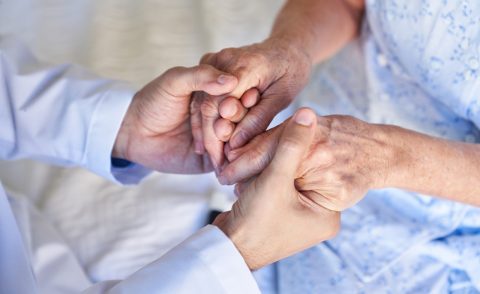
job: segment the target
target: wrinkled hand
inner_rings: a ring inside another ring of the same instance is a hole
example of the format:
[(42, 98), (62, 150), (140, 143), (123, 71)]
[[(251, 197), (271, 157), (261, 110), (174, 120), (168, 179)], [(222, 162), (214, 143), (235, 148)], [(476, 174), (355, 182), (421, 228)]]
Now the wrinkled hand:
[(136, 94), (124, 118), (113, 149), (112, 156), (126, 159), (143, 165), (149, 168), (164, 172), (177, 173), (200, 173), (212, 171), (212, 166), (207, 155), (199, 155), (194, 152), (192, 133), (190, 123), (190, 112), (191, 96), (194, 91), (200, 91), (215, 95), (221, 95), (231, 91), (237, 86), (238, 80), (233, 76), (222, 72), (208, 65), (201, 65), (190, 68), (177, 67), (169, 70), (159, 77), (148, 84)]
[(196, 150), (200, 155), (205, 151), (209, 153), (214, 164), (218, 167), (222, 166), (224, 160), (223, 145), (228, 140), (231, 148), (239, 148), (260, 133), (264, 132), (276, 114), (289, 105), (293, 98), (298, 94), (308, 81), (311, 69), (311, 61), (307, 54), (300, 48), (295, 47), (278, 38), (272, 38), (261, 43), (239, 48), (228, 48), (214, 54), (207, 54), (202, 58), (201, 63), (212, 65), (219, 69), (232, 74), (238, 78), (240, 84), (229, 94), (230, 98), (226, 97), (215, 97), (211, 95), (195, 95), (192, 107), (192, 130), (195, 141)]
[(338, 232), (340, 224), (340, 214), (324, 208), (296, 189), (295, 182), (301, 179), (303, 175), (299, 172), (302, 161), (314, 139), (315, 131), (315, 115), (311, 110), (302, 109), (297, 112), (293, 119), (285, 124), (282, 131), (279, 135), (279, 143), (271, 161), (261, 173), (244, 184), (244, 188), (231, 211), (223, 213), (213, 222), (230, 238), (244, 258), (250, 269), (257, 269), (305, 249), (332, 237)]
[[(384, 187), (390, 166), (394, 160), (399, 158), (399, 150), (389, 144), (386, 126), (370, 124), (348, 116), (336, 116), (318, 117), (315, 137), (297, 172), (303, 176), (296, 180), (295, 184), (298, 190), (315, 203), (333, 211), (341, 211), (355, 204), (371, 189)], [(253, 139), (249, 144), (243, 147), (229, 152), (228, 158), (231, 163), (224, 169), (219, 178), (225, 185), (245, 181), (259, 173), (268, 165), (276, 149), (281, 147), (280, 139), (282, 132), (289, 120), (282, 124)], [(245, 184), (238, 184), (236, 189), (241, 192)]]

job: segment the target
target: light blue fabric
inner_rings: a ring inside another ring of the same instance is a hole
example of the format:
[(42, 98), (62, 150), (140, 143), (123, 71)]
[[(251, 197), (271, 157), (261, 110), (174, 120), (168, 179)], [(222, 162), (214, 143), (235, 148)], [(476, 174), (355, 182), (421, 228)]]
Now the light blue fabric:
[[(312, 84), (301, 95), (299, 105), (312, 107), (320, 114), (345, 113), (373, 122), (395, 124), (432, 135), (459, 141), (479, 142), (480, 110), (480, 0), (454, 0), (368, 0), (367, 13), (361, 40), (342, 53), (315, 73)], [(461, 204), (394, 189), (372, 191), (357, 205), (342, 215), (342, 232), (334, 239), (277, 263), (278, 286), (280, 293), (480, 293), (480, 209)]]

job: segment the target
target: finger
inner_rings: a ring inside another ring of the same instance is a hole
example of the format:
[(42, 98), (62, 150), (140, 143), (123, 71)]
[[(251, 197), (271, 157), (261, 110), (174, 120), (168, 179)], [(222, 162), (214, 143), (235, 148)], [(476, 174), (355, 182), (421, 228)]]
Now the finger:
[(229, 93), (237, 86), (238, 82), (237, 78), (232, 75), (221, 71), (210, 65), (204, 64), (189, 68), (183, 67), (177, 67), (170, 69), (161, 76), (163, 79), (161, 86), (164, 91), (174, 96), (190, 96), (192, 92), (199, 91), (203, 91), (208, 93), (211, 95), (221, 95)]
[(250, 109), (243, 119), (238, 123), (232, 136), (230, 140), (230, 144), (233, 149), (239, 148), (244, 145), (254, 137), (263, 132), (264, 132), (277, 113), (278, 113), (286, 106), (275, 103), (275, 99), (264, 99), (266, 98), (260, 100), (258, 104)]
[(242, 120), (247, 113), (248, 109), (244, 107), (240, 100), (234, 97), (228, 97), (222, 101), (219, 106), (219, 110), (220, 114), (223, 118), (235, 123), (236, 123)]
[(227, 151), (226, 153), (226, 157), (228, 160), (229, 161), (233, 163), (235, 161), (244, 154), (255, 148), (256, 146), (253, 145), (253, 142), (255, 141), (251, 141), (250, 143), (240, 148), (234, 149), (232, 150), (229, 144), (228, 143), (225, 145), (229, 147), (224, 149), (229, 149), (228, 153)]
[(192, 101), (190, 105), (190, 120), (192, 132), (194, 143), (194, 150), (196, 154), (204, 154), (205, 150), (203, 141), (202, 118), (201, 109), (200, 107), (203, 100), (203, 93), (198, 92), (193, 95)]
[(240, 156), (232, 163), (227, 164), (221, 172), (218, 178), (219, 182), (224, 185), (230, 185), (238, 182), (243, 181), (261, 172), (267, 166), (271, 159), (270, 154), (274, 154), (273, 153), (274, 148), (270, 148), (273, 150), (270, 152), (264, 151), (266, 152), (259, 151), (249, 152), (247, 151)]
[(240, 100), (241, 100), (241, 102), (245, 108), (250, 108), (257, 104), (260, 98), (260, 94), (257, 88), (254, 88), (250, 89), (243, 94)]
[(220, 172), (220, 168), (224, 162), (223, 147), (224, 143), (218, 139), (215, 133), (214, 125), (216, 121), (220, 118), (218, 111), (218, 105), (220, 101), (221, 97), (216, 97), (208, 96), (203, 102), (201, 106), (202, 120), (202, 131), (203, 141), (205, 149), (209, 155), (215, 170), (217, 174)]
[(223, 184), (233, 184), (247, 179), (263, 171), (270, 162), (272, 158), (280, 136), (283, 129), (283, 125), (280, 125), (257, 137), (244, 147), (230, 151), (227, 156), (230, 161), (222, 171), (218, 178), (219, 182)]
[(227, 141), (224, 145), (224, 155), (227, 159), (229, 161), (231, 160), (229, 159), (228, 158), (228, 154), (230, 153), (232, 149), (231, 148), (228, 142)]
[(273, 74), (272, 70), (263, 64), (255, 66), (249, 66), (245, 67), (239, 66), (234, 67), (232, 70), (226, 70), (237, 77), (239, 82), (237, 86), (230, 94), (235, 97), (240, 99), (244, 94), (244, 93), (253, 88), (266, 89), (268, 85), (272, 83), (273, 76), (271, 75)]
[[(277, 145), (282, 131), (285, 125), (285, 122), (273, 128), (272, 128), (261, 134), (252, 139), (248, 144), (236, 149), (232, 148), (229, 143), (225, 144), (228, 146), (228, 153), (226, 153), (227, 160), (232, 163), (237, 160), (240, 156), (248, 152), (255, 152), (260, 156), (262, 150), (266, 152), (273, 152)], [(263, 146), (263, 150), (259, 148)]]
[(287, 123), (280, 138), (275, 154), (271, 162), (265, 170), (265, 174), (277, 180), (279, 178), (292, 181), (296, 178), (297, 172), (313, 141), (315, 135), (316, 117), (315, 113), (311, 109), (303, 108), (296, 112), (292, 118)]
[(234, 130), (235, 126), (235, 124), (228, 120), (221, 118), (220, 118), (215, 121), (214, 125), (214, 129), (216, 137), (221, 141), (226, 142), (230, 139), (230, 137)]

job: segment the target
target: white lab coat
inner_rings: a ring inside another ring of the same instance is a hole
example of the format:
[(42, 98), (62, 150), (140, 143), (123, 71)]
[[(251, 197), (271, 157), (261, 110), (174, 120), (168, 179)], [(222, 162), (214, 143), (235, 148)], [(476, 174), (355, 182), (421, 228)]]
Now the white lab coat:
[[(134, 92), (129, 85), (99, 78), (74, 65), (46, 66), (39, 63), (25, 47), (10, 38), (0, 38), (0, 159), (34, 158), (58, 165), (82, 166), (106, 178), (123, 183), (135, 183), (149, 172), (138, 165), (118, 170), (111, 167), (110, 156), (117, 132)], [(216, 226), (207, 226), (157, 260), (141, 269), (126, 279), (118, 281), (106, 281), (93, 285), (86, 276), (72, 252), (41, 214), (24, 199), (9, 197), (0, 184), (0, 293), (74, 293), (83, 291), (92, 293), (259, 293), (258, 286), (241, 256), (229, 239)]]

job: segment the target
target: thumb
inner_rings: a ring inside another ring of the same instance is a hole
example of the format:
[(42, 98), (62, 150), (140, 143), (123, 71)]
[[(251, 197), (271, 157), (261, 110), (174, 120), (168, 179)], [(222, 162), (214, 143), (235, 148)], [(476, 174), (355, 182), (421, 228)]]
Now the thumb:
[(271, 175), (276, 178), (280, 177), (286, 179), (291, 180), (295, 178), (297, 171), (312, 143), (314, 138), (317, 119), (315, 114), (311, 109), (303, 108), (297, 111), (292, 118), (287, 123), (280, 138), (276, 152), (270, 164), (266, 170), (268, 175)]
[(190, 96), (192, 92), (199, 91), (203, 91), (214, 96), (227, 94), (237, 87), (238, 81), (236, 77), (232, 75), (221, 71), (210, 65), (203, 64), (189, 68), (183, 67), (175, 67), (170, 69), (162, 76), (163, 80), (162, 87), (164, 91), (174, 96)]

